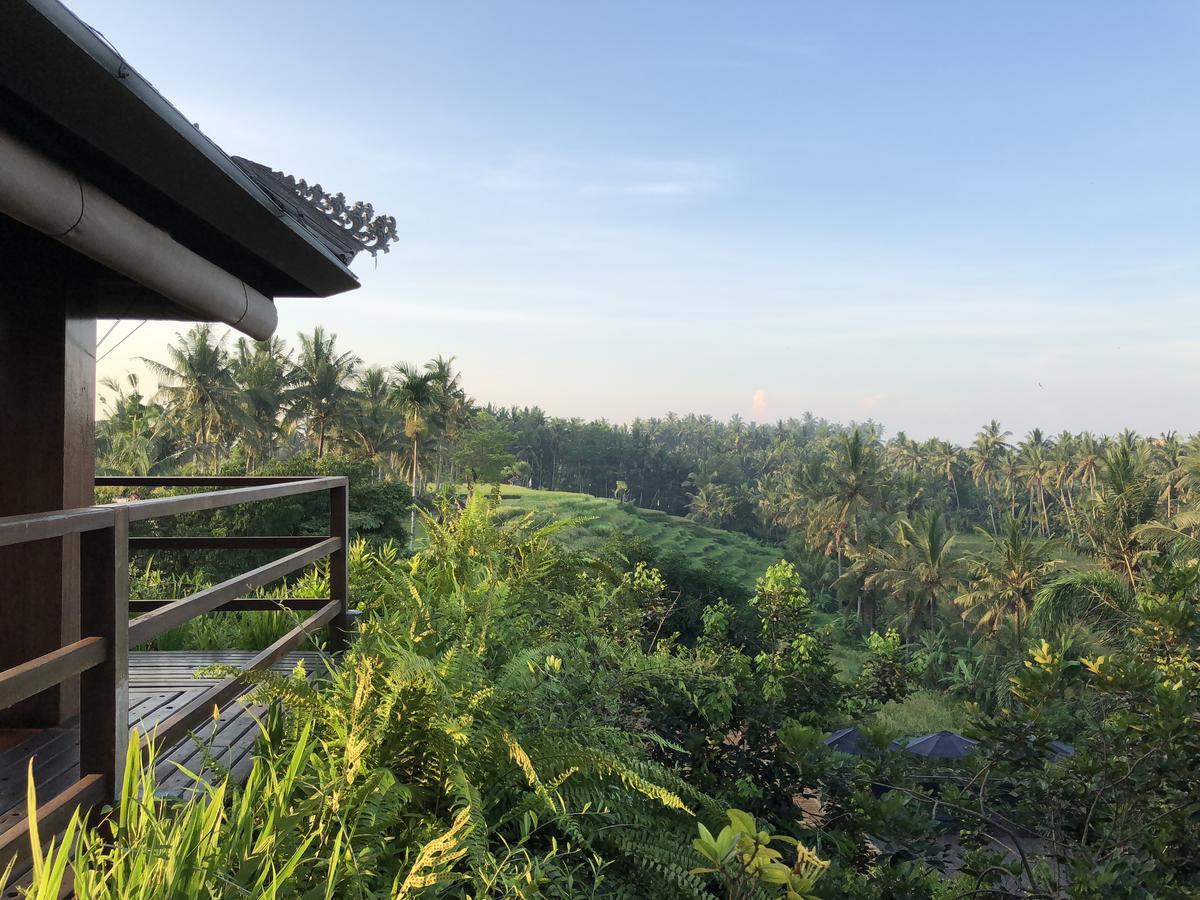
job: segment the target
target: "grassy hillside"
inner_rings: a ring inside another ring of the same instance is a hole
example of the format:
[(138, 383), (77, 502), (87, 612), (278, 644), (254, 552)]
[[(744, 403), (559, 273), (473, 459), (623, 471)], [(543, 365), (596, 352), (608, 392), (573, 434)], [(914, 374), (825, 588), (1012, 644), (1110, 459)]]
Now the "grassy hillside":
[(619, 503), (615, 500), (574, 493), (533, 490), (505, 485), (502, 494), (504, 507), (525, 512), (531, 511), (555, 517), (587, 517), (587, 521), (563, 533), (563, 539), (577, 549), (597, 548), (610, 536), (619, 532), (642, 538), (661, 548), (678, 551), (701, 564), (735, 574), (750, 587), (769, 565), (781, 559), (778, 552), (748, 536), (700, 525), (688, 519)]
[[(564, 541), (579, 549), (597, 548), (611, 535), (620, 531), (653, 542), (656, 546), (678, 550), (695, 560), (739, 577), (750, 588), (767, 567), (781, 558), (776, 550), (747, 536), (697, 524), (688, 519), (578, 493), (541, 491), (505, 485), (502, 489), (502, 506), (516, 513), (533, 511), (553, 518), (588, 517), (582, 524), (561, 533)], [(959, 729), (964, 719), (963, 705), (940, 693), (918, 690), (901, 702), (888, 703), (875, 717), (898, 734), (913, 735), (941, 729)], [(847, 681), (854, 681), (864, 658), (864, 645), (859, 639), (845, 639), (832, 645), (833, 656)], [(964, 535), (967, 550), (981, 549), (984, 541), (976, 535)], [(816, 617), (819, 622), (830, 623), (834, 617), (823, 612)]]

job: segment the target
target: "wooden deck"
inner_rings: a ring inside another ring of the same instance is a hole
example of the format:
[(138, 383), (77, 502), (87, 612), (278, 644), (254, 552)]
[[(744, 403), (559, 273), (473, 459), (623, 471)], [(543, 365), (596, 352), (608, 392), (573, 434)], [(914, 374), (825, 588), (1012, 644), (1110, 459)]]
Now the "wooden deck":
[[(0, 820), (0, 831), (25, 816), (28, 759), (34, 759), (34, 778), (39, 798), (49, 798), (79, 779), (79, 738), (77, 726), (33, 731), (0, 731)], [(248, 651), (188, 652), (162, 652), (130, 651), (129, 724), (145, 734), (166, 717), (220, 680), (194, 677), (194, 671), (213, 664), (245, 665), (255, 654)], [(218, 721), (202, 725), (196, 732), (216, 760), (239, 782), (248, 775), (258, 731), (256, 721), (265, 708), (244, 704), (236, 698), (223, 707)], [(206, 778), (214, 774), (203, 765), (204, 754), (195, 738), (188, 737), (160, 756), (156, 768), (159, 797), (183, 797), (194, 785), (193, 779), (179, 769), (180, 765)], [(302, 660), (309, 677), (323, 670), (319, 653), (293, 651), (273, 666), (274, 671), (289, 672)]]

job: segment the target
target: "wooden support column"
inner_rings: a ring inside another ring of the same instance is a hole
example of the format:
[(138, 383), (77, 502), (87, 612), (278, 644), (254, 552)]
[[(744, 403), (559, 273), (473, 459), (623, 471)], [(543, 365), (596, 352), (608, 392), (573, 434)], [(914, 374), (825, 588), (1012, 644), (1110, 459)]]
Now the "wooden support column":
[(128, 655), (129, 621), (128, 603), (129, 581), (128, 543), (128, 518), (124, 511), (118, 511), (114, 527), (81, 534), (82, 628), (85, 636), (104, 638), (107, 652), (104, 664), (83, 673), (80, 679), (81, 695), (80, 730), (80, 771), (82, 776), (96, 774), (104, 776), (108, 802), (116, 802), (121, 790), (130, 732), (128, 693), (129, 671)]
[[(22, 241), (9, 224), (0, 229), (0, 238), (15, 238), (7, 247), (0, 276), (0, 459), (0, 516), (86, 506), (93, 503), (96, 324), (91, 312), (92, 268), (69, 251), (40, 236)], [(0, 668), (10, 667), (80, 639), (80, 604), (79, 535), (0, 549)], [(0, 726), (39, 727), (59, 724), (79, 712), (78, 678), (0, 712)]]

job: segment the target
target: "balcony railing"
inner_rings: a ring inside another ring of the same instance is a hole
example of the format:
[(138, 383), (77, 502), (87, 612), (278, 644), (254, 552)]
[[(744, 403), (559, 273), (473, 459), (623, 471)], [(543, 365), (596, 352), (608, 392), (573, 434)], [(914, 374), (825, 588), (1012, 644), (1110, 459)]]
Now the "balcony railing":
[[(0, 518), (0, 547), (79, 534), (81, 639), (0, 673), (0, 709), (7, 708), (78, 676), (80, 687), (80, 780), (41, 804), (35, 813), (43, 835), (61, 830), (77, 807), (93, 808), (113, 801), (120, 789), (129, 741), (128, 648), (148, 642), (205, 613), (287, 608), (312, 614), (250, 660), (243, 670), (267, 669), (323, 627), (330, 627), (329, 648), (342, 649), (348, 630), (348, 481), (342, 477), (99, 477), (97, 487), (220, 488), (213, 490), (82, 508)], [(329, 492), (328, 532), (323, 535), (129, 537), (131, 523), (317, 492)], [(129, 551), (189, 549), (292, 550), (286, 555), (180, 599), (129, 600)], [(224, 678), (173, 713), (142, 739), (143, 759), (155, 748), (170, 748), (244, 689), (241, 678)], [(243, 596), (327, 557), (329, 561), (329, 597), (324, 599), (266, 599)], [(30, 848), (27, 818), (0, 833), (0, 869), (12, 858), (27, 860)]]

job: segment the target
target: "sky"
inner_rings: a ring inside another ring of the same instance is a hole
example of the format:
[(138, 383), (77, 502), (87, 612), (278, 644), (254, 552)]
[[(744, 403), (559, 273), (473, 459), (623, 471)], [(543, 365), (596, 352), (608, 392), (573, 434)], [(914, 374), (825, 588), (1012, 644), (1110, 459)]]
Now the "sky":
[[(373, 204), (397, 219), (400, 239), (388, 255), (358, 257), (359, 290), (326, 300), (279, 300), (281, 336), (323, 325), (370, 364), (455, 355), (468, 390), (481, 402), (540, 406), (552, 415), (622, 420), (690, 411), (765, 421), (811, 413), (838, 421), (876, 419), (890, 430), (965, 442), (991, 417), (1013, 430), (1200, 431), (1200, 178), (1200, 5), (1188, 2), (653, 2), (496, 2), (68, 0), (70, 6), (221, 147)], [(101, 374), (121, 375), (143, 356), (161, 358), (179, 323), (149, 323), (113, 349), (138, 323), (123, 321), (101, 347)]]

